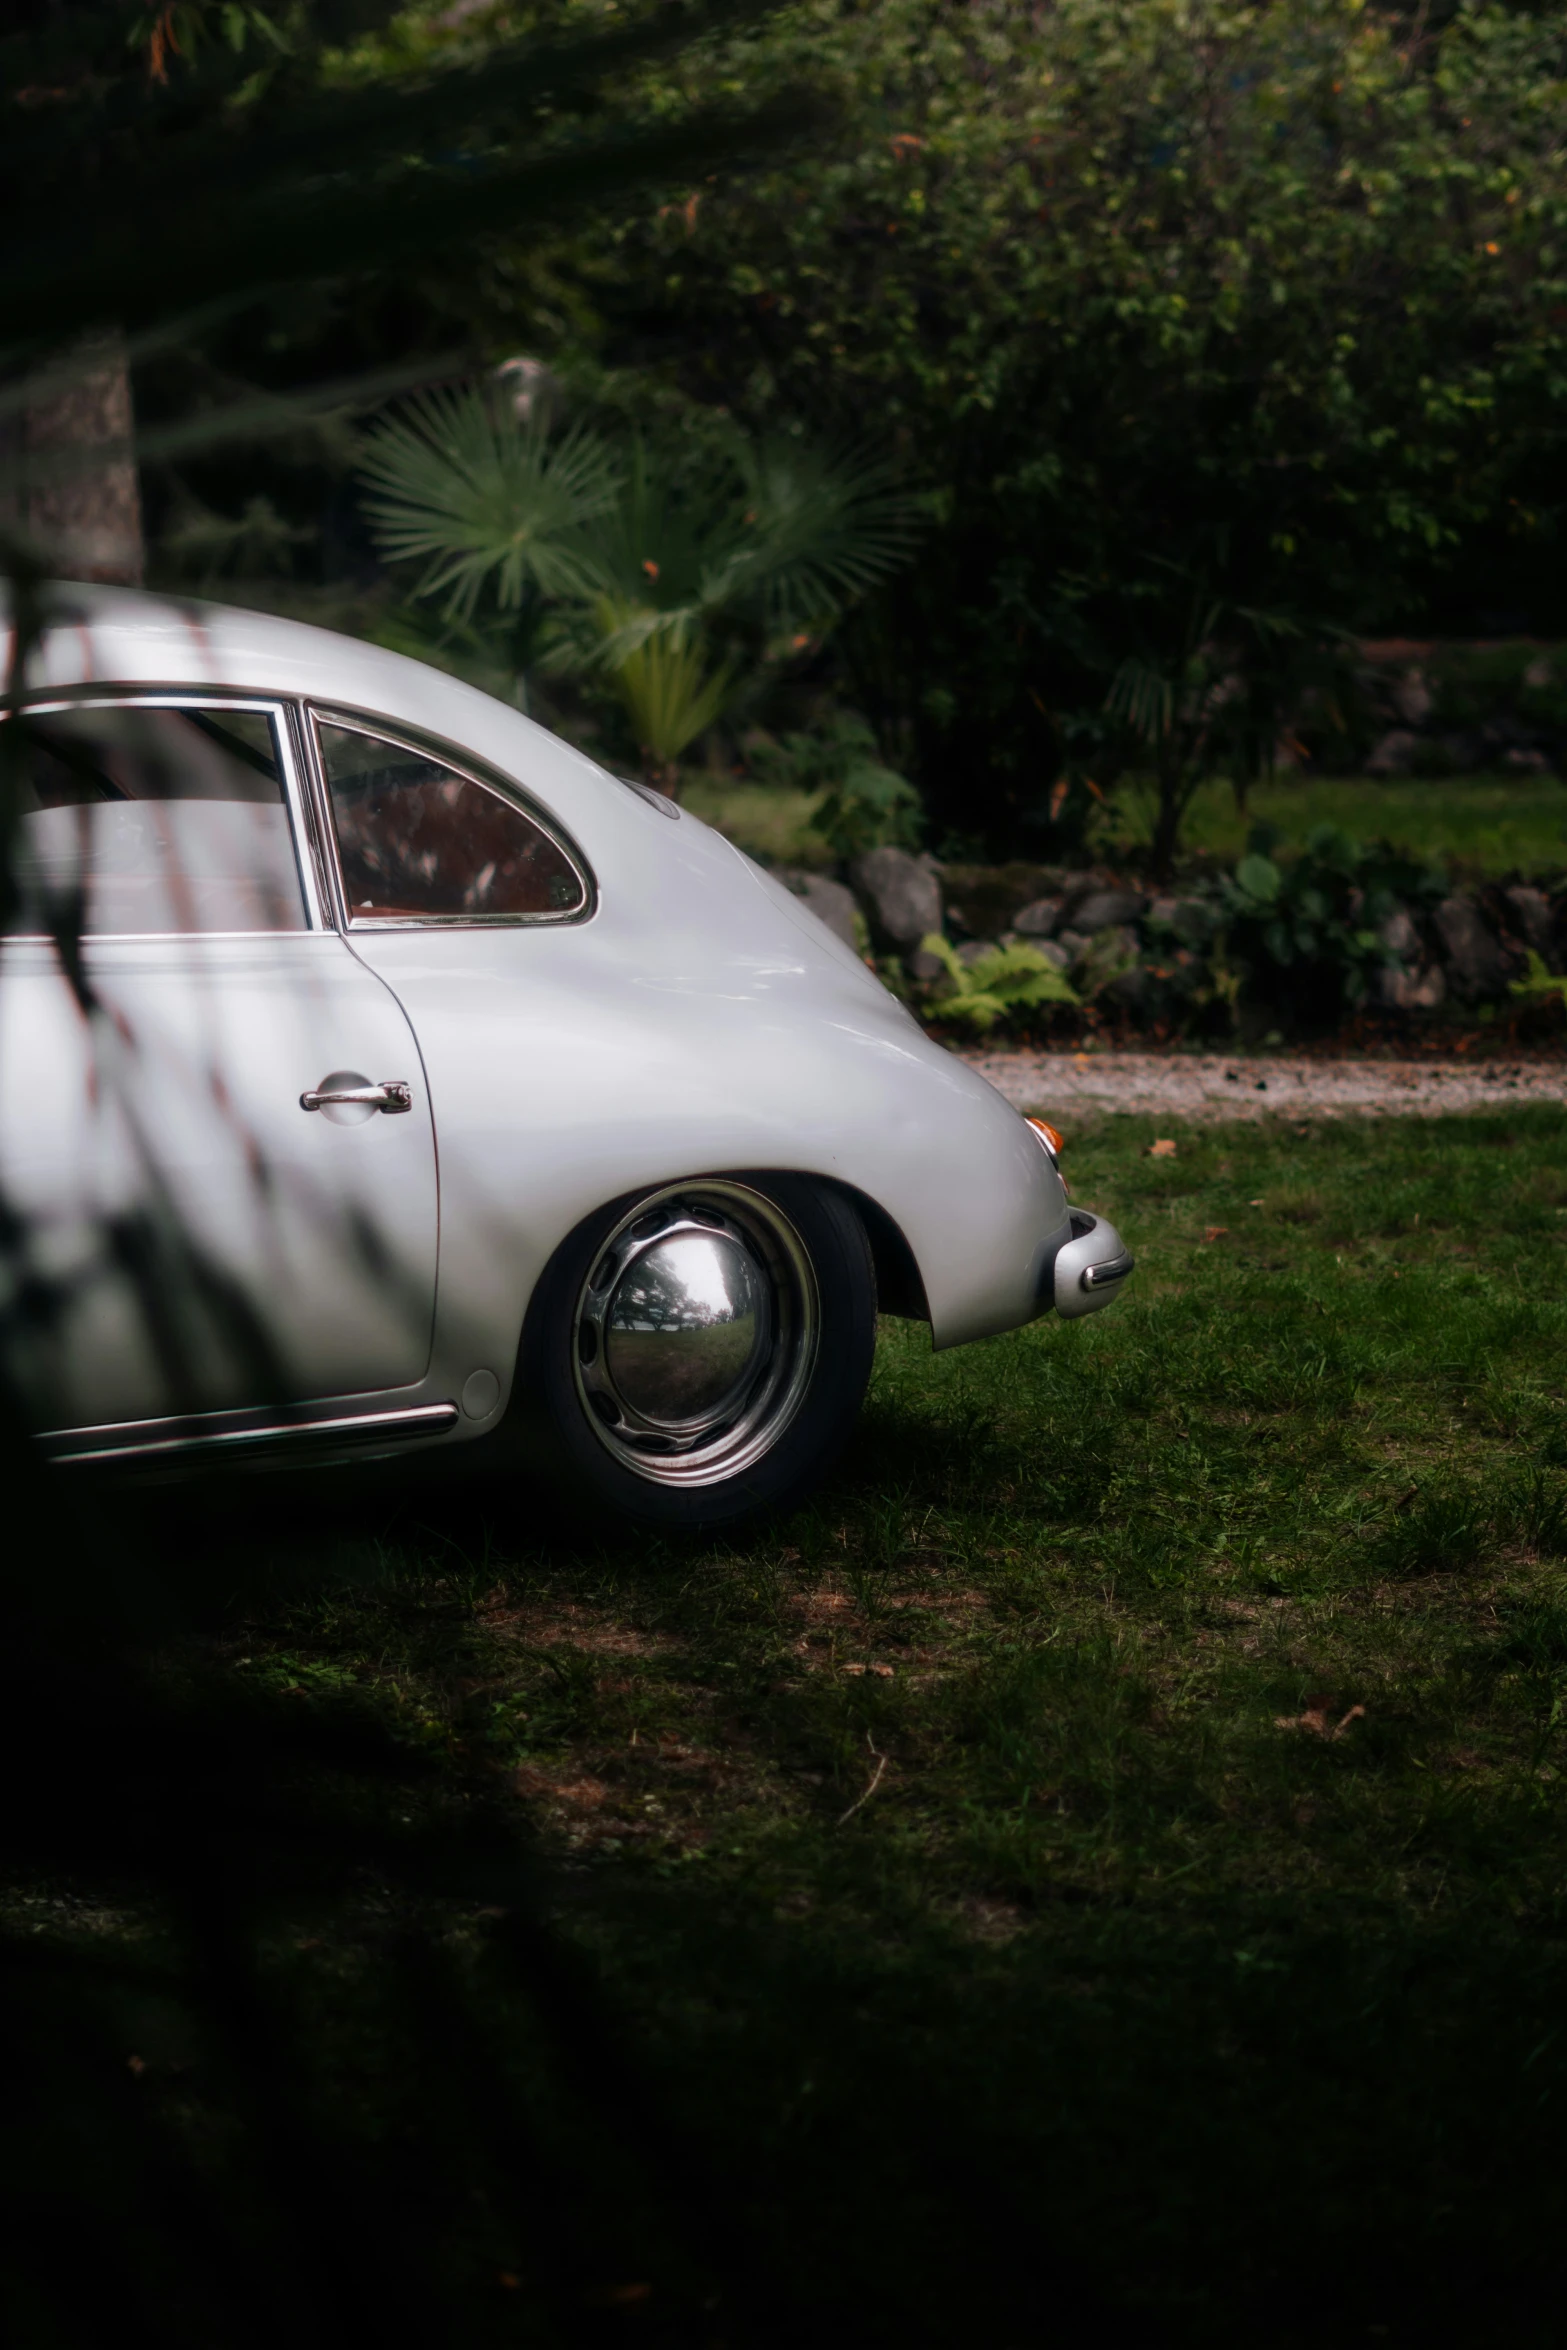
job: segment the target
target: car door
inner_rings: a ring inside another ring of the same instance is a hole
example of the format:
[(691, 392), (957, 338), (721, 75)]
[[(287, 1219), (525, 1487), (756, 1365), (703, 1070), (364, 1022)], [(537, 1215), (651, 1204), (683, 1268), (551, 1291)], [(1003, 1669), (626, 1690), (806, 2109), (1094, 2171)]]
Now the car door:
[(430, 1361), (437, 1255), (436, 1159), (429, 1100), (414, 1036), (395, 997), (342, 936), (312, 843), (291, 714), (282, 702), (195, 696), (80, 699), (28, 711), (22, 725), (14, 894), (0, 966), (0, 1351), (38, 1426), (59, 1432), (217, 1413), (288, 1425), (292, 1407), (313, 1398), (373, 1397), (418, 1386)]

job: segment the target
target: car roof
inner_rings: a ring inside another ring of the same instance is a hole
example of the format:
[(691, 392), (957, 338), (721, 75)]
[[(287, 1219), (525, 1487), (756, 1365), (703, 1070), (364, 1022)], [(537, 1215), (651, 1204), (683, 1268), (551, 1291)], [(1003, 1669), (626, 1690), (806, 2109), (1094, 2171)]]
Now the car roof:
[[(45, 589), (45, 631), (28, 660), (25, 689), (30, 695), (100, 686), (307, 696), (342, 709), (374, 714), (438, 735), (513, 772), (518, 765), (558, 786), (591, 777), (601, 784), (604, 770), (508, 704), (420, 660), (305, 622), (190, 597), (60, 581)], [(6, 617), (4, 659), (10, 669), (12, 631)]]

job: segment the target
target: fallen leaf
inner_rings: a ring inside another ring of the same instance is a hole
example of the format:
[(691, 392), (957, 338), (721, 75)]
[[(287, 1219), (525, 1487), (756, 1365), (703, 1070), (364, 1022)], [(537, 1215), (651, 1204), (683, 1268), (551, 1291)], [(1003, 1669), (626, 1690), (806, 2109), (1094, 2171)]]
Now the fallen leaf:
[(1175, 1140), (1168, 1138), (1157, 1138), (1147, 1148), (1144, 1155), (1163, 1158), (1177, 1156), (1177, 1146)]
[(1298, 1717), (1275, 1717), (1275, 1726), (1281, 1729), (1302, 1729), (1320, 1737), (1335, 1739), (1342, 1737), (1350, 1724), (1356, 1720), (1365, 1718), (1366, 1708), (1358, 1704), (1351, 1707), (1335, 1725), (1329, 1722), (1326, 1700), (1319, 1704), (1309, 1704)]
[(557, 1785), (552, 1791), (558, 1800), (578, 1808), (589, 1809), (598, 1807), (606, 1800), (608, 1791), (602, 1782), (589, 1776), (578, 1780)]
[(1209, 1226), (1204, 1233), (1204, 1243), (1209, 1244), (1228, 1233), (1229, 1228), (1222, 1226)]
[(1265, 1205), (1265, 1198), (1259, 1197), (1250, 1200), (1247, 1204), (1252, 1207), (1261, 1207)]

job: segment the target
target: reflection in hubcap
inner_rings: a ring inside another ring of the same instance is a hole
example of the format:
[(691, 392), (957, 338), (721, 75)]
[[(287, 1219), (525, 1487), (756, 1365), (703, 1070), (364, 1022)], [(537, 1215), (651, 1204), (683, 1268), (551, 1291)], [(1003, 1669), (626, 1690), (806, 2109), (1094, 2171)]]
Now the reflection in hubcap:
[(767, 1454), (793, 1419), (810, 1384), (818, 1344), (819, 1306), (813, 1266), (790, 1221), (770, 1198), (735, 1180), (714, 1178), (645, 1198), (605, 1240), (577, 1299), (573, 1337), (575, 1384), (596, 1436), (627, 1467), (656, 1483), (709, 1484), (738, 1474)]
[(681, 1433), (712, 1425), (739, 1402), (767, 1347), (770, 1321), (768, 1287), (761, 1268), (738, 1240), (725, 1233), (685, 1229), (662, 1238), (634, 1257), (616, 1285), (605, 1326), (605, 1361), (615, 1390), (629, 1408), (653, 1424)]

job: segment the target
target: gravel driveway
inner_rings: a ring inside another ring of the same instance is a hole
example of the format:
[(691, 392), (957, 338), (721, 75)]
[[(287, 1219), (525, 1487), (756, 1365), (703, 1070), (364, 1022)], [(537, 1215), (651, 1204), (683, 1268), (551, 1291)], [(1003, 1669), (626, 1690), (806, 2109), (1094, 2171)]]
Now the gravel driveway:
[(1049, 1115), (1076, 1108), (1171, 1116), (1188, 1120), (1381, 1114), (1439, 1115), (1521, 1101), (1567, 1102), (1567, 1060), (1421, 1061), (1371, 1058), (1227, 1057), (1219, 1054), (1013, 1051), (973, 1048), (961, 1055), (1019, 1108)]

